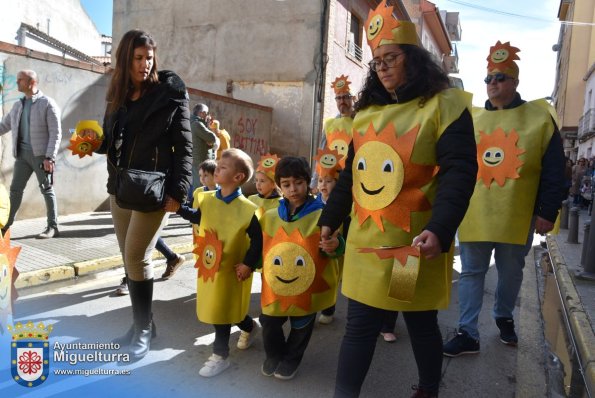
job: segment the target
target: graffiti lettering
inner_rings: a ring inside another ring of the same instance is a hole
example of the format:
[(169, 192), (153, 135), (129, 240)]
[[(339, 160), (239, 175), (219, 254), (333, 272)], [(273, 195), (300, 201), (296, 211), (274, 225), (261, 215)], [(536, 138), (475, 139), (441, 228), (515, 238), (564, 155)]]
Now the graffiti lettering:
[(44, 82), (47, 84), (69, 84), (72, 78), (72, 73), (67, 73), (56, 72), (45, 75)]
[(257, 135), (256, 134), (256, 125), (258, 121), (258, 119), (253, 119), (240, 117), (237, 124), (239, 129), (238, 133), (241, 134), (245, 134), (253, 136)]
[(4, 75), (4, 67), (0, 64), (0, 76), (3, 78), (2, 83), (2, 94), (0, 97), (0, 105), (9, 103), (17, 101), (21, 96), (17, 89), (17, 79), (16, 75)]
[(268, 152), (268, 142), (261, 138), (243, 136), (236, 134), (233, 138), (233, 147), (241, 149), (251, 155), (255, 155), (262, 156)]

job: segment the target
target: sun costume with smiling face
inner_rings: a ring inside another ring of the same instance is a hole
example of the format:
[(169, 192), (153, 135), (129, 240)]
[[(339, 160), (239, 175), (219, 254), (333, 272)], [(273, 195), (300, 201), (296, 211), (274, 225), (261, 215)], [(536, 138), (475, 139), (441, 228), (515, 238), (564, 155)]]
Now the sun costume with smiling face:
[(519, 48), (511, 46), (510, 42), (502, 43), (499, 40), (494, 46), (490, 47), (490, 53), (486, 59), (488, 62), (488, 73), (491, 74), (501, 72), (513, 77), (518, 78), (519, 71), (518, 67), (514, 61), (520, 59), (517, 52), (520, 52)]
[(502, 128), (498, 128), (490, 134), (480, 131), (480, 139), (477, 145), (478, 176), (477, 179), (481, 179), (488, 189), (494, 180), (500, 186), (504, 186), (506, 179), (517, 179), (519, 176), (517, 169), (523, 165), (523, 161), (518, 157), (526, 151), (517, 147), (519, 135), (513, 128), (507, 136)]
[(212, 230), (205, 230), (205, 236), (198, 236), (196, 240), (196, 247), (192, 252), (198, 256), (194, 267), (198, 269), (198, 278), (202, 278), (205, 283), (210, 279), (210, 280), (214, 281), (216, 273), (218, 272), (220, 266), (223, 249), (223, 244), (217, 237), (217, 233)]
[(320, 240), (320, 232), (304, 237), (298, 227), (288, 234), (283, 227), (279, 227), (273, 237), (264, 232), (263, 253), (263, 271), (261, 302), (264, 313), (270, 305), (277, 303), (281, 312), (294, 315), (293, 311), (301, 311), (305, 313), (311, 313), (325, 308), (312, 308), (312, 295), (331, 291), (330, 287), (323, 277), (326, 268), (329, 263), (328, 257), (322, 255), (318, 247)]
[(17, 293), (14, 287), (14, 282), (18, 276), (18, 272), (15, 267), (16, 259), (22, 247), (10, 247), (10, 230), (8, 230), (5, 236), (0, 237), (0, 333), (3, 333), (4, 328), (7, 323), (8, 318), (12, 313), (12, 303), (17, 297)]
[(354, 134), (354, 146), (355, 154), (352, 167), (353, 183), (354, 211), (361, 226), (369, 217), (378, 227), (382, 231), (386, 230), (382, 220), (386, 220), (408, 232), (410, 231), (410, 212), (428, 210), (432, 207), (420, 188), (427, 184), (431, 180), (435, 170), (435, 166), (421, 165), (411, 162), (411, 156), (418, 132), (419, 126), (410, 130), (401, 136), (397, 136), (393, 124), (389, 123), (379, 132), (375, 131), (374, 126), (370, 124), (365, 134)]

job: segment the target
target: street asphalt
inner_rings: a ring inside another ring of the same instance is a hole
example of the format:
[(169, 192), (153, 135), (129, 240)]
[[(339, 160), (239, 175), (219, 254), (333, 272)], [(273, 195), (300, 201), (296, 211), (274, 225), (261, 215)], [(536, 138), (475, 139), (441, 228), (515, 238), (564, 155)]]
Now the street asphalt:
[[(158, 334), (148, 355), (137, 363), (102, 361), (80, 362), (74, 366), (56, 355), (55, 343), (107, 343), (127, 330), (131, 322), (130, 301), (128, 296), (115, 296), (113, 292), (123, 274), (119, 252), (108, 212), (69, 215), (60, 218), (60, 238), (39, 241), (33, 237), (45, 228), (45, 219), (17, 221), (11, 230), (11, 245), (22, 247), (16, 265), (20, 272), (18, 283), (20, 298), (16, 301), (14, 321), (53, 324), (50, 340), (54, 352), (49, 364), (51, 374), (39, 387), (25, 388), (11, 380), (9, 350), (0, 349), (0, 397), (126, 396), (161, 397), (166, 396), (187, 397), (332, 397), (338, 353), (346, 321), (346, 298), (339, 296), (335, 321), (330, 325), (317, 325), (297, 375), (291, 382), (261, 376), (260, 369), (264, 356), (261, 337), (245, 352), (234, 347), (240, 331), (234, 330), (231, 340), (230, 369), (211, 379), (200, 378), (198, 371), (212, 351), (213, 328), (197, 321), (195, 313), (196, 299), (196, 273), (191, 260), (191, 231), (188, 223), (174, 215), (163, 233), (166, 242), (176, 251), (186, 255), (187, 261), (171, 280), (156, 280), (153, 311)], [(518, 348), (507, 347), (499, 341), (497, 329), (491, 317), (497, 273), (492, 266), (486, 278), (483, 310), (480, 317), (481, 354), (444, 359), (440, 397), (542, 397), (548, 395), (547, 362), (539, 293), (541, 240), (536, 236), (535, 247), (527, 258), (524, 282), (515, 317), (520, 341)], [(411, 386), (417, 382), (416, 369), (405, 325), (399, 316), (396, 331), (398, 338), (392, 345), (379, 339), (373, 362), (362, 390), (361, 397), (409, 397), (412, 393)], [(592, 355), (592, 319), (594, 285), (589, 283), (579, 288), (571, 277), (566, 281), (576, 289), (579, 302), (589, 322), (580, 329), (586, 355)], [(458, 321), (457, 283), (455, 271), (450, 307), (438, 314), (444, 341), (454, 336)], [(566, 245), (564, 231), (555, 238), (560, 253), (558, 266), (572, 271), (580, 245)], [(75, 369), (131, 373), (131, 375), (59, 375), (54, 372)], [(260, 282), (258, 274), (254, 279), (250, 312), (255, 319), (259, 316)], [(156, 257), (156, 275), (161, 275), (165, 261)], [(10, 335), (5, 332), (0, 346), (5, 348)], [(70, 353), (89, 353), (74, 347)], [(593, 367), (595, 362), (589, 359), (587, 365)], [(587, 217), (586, 213), (581, 216), (581, 224)], [(562, 261), (569, 258), (567, 267)], [(580, 301), (583, 296), (590, 302)]]

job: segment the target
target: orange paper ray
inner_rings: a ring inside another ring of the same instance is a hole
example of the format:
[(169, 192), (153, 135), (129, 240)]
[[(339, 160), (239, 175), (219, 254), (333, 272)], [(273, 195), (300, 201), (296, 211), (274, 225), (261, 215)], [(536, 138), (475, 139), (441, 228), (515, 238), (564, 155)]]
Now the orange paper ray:
[(197, 257), (195, 268), (198, 268), (198, 278), (202, 277), (204, 282), (206, 282), (210, 279), (214, 282), (215, 274), (219, 271), (223, 252), (223, 242), (218, 239), (216, 231), (212, 230), (205, 230), (205, 236), (200, 236), (196, 239), (197, 245), (193, 252)]
[(93, 152), (100, 147), (102, 140), (98, 139), (93, 139), (90, 137), (82, 137), (75, 133), (75, 137), (70, 139), (70, 145), (67, 147), (72, 151), (72, 155), (77, 155), (81, 158), (87, 155), (92, 156)]
[(387, 1), (383, 0), (374, 11), (370, 10), (368, 18), (365, 23), (366, 34), (368, 43), (373, 52), (378, 47), (383, 39), (392, 40), (393, 36), (392, 30), (399, 27), (399, 23), (392, 15), (394, 7), (392, 6), (387, 7)]

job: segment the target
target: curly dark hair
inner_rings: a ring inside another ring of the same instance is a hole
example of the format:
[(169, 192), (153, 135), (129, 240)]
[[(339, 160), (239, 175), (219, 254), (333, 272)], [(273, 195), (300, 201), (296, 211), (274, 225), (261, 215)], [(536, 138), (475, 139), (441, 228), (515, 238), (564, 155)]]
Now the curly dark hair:
[(280, 182), (281, 178), (288, 178), (292, 177), (298, 179), (302, 179), (306, 180), (309, 185), (311, 178), (311, 170), (306, 158), (300, 157), (286, 156), (281, 159), (278, 163), (275, 170), (275, 180), (276, 184), (280, 186)]
[[(423, 107), (426, 101), (449, 86), (449, 80), (447, 75), (440, 65), (439, 66), (428, 51), (418, 46), (402, 44), (398, 46), (405, 55), (404, 63), (405, 69), (406, 82), (403, 87), (409, 91), (415, 93), (415, 97), (420, 97), (419, 107)], [(356, 112), (372, 105), (384, 105), (390, 103), (390, 95), (386, 90), (375, 72), (370, 69), (354, 106)]]

